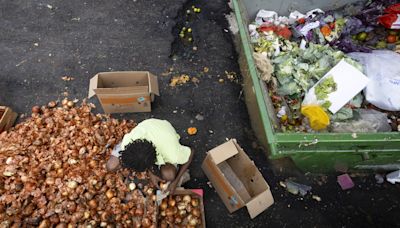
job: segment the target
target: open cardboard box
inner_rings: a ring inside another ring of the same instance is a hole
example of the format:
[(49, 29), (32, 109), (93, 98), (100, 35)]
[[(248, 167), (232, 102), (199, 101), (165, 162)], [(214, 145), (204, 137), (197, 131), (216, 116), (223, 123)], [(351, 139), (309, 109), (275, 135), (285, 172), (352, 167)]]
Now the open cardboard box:
[(88, 98), (90, 98), (97, 95), (105, 113), (116, 113), (139, 112), (151, 112), (151, 102), (155, 100), (155, 95), (159, 95), (159, 90), (157, 77), (146, 71), (122, 71), (120, 72), (104, 72), (96, 74), (90, 81), (89, 92)]
[(4, 106), (0, 106), (0, 133), (6, 130), (7, 130), (13, 126), (17, 117), (17, 113), (13, 112), (11, 108)]
[(209, 151), (205, 159), (202, 164), (202, 168), (205, 173), (211, 182), (230, 213), (231, 213), (245, 206), (246, 206), (251, 218), (255, 217), (261, 213), (274, 203), (274, 200), (268, 184), (254, 163), (237, 143), (235, 139), (231, 139), (231, 140)]

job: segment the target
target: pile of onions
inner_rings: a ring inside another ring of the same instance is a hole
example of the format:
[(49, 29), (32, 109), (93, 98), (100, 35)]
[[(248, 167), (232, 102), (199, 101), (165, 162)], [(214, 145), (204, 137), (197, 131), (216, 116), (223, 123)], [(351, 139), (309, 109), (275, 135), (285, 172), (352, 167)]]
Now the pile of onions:
[(202, 223), (202, 217), (199, 198), (189, 195), (175, 195), (165, 199), (162, 201), (159, 207), (158, 223), (159, 227), (163, 228), (174, 227), (181, 227), (190, 228), (201, 227)]
[(0, 134), (0, 227), (21, 227), (38, 226), (42, 228), (53, 227), (155, 227), (156, 222), (155, 197), (152, 190), (149, 186), (145, 186), (145, 196), (131, 184), (128, 177), (135, 175), (141, 178), (147, 178), (146, 173), (136, 174), (124, 169), (111, 173), (106, 172), (105, 164), (115, 144), (136, 125), (131, 121), (113, 119), (106, 115), (91, 113), (92, 104), (83, 104), (79, 107), (68, 101), (62, 101), (62, 107), (57, 107), (57, 102), (51, 102), (46, 106), (40, 107), (36, 106), (32, 108), (32, 116), (9, 131)]

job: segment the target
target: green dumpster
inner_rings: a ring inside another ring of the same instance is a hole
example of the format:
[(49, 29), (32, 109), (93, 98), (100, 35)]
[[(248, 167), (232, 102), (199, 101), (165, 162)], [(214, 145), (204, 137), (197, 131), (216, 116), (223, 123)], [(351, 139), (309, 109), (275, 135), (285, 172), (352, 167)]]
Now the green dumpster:
[(265, 83), (260, 80), (252, 55), (253, 50), (248, 31), (248, 25), (254, 18), (259, 9), (274, 10), (283, 15), (287, 15), (290, 10), (306, 11), (316, 8), (328, 9), (332, 7), (337, 7), (352, 1), (326, 1), (304, 0), (300, 1), (252, 0), (232, 0), (232, 5), (239, 30), (235, 38), (235, 43), (239, 57), (239, 63), (244, 82), (243, 81), (245, 100), (253, 129), (260, 143), (267, 149), (269, 159), (290, 158), (298, 168), (304, 171), (317, 172), (331, 172), (338, 165), (345, 165), (351, 169), (360, 170), (371, 170), (380, 169), (389, 170), (400, 169), (400, 132), (376, 133), (320, 133), (316, 134), (306, 133), (284, 133), (274, 130), (275, 112)]

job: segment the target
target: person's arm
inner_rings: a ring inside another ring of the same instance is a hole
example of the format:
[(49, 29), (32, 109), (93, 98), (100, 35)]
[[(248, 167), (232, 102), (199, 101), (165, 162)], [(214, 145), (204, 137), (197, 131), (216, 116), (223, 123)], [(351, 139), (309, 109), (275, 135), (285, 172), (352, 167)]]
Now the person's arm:
[(170, 195), (172, 195), (174, 192), (178, 183), (182, 176), (188, 168), (190, 165), (192, 161), (194, 156), (194, 152), (192, 148), (191, 150), (191, 153), (189, 158), (187, 162), (181, 166), (177, 175), (176, 176), (175, 180), (171, 182), (169, 186), (168, 187), (167, 192), (168, 190)]
[(153, 185), (157, 187), (157, 189), (160, 189), (159, 182), (163, 181), (160, 177), (156, 175), (150, 170), (148, 170), (148, 173), (150, 181)]

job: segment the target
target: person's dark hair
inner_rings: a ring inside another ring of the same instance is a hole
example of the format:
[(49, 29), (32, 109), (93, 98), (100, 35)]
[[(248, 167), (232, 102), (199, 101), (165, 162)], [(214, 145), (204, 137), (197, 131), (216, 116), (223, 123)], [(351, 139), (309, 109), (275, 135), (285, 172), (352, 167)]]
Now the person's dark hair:
[(156, 151), (154, 145), (150, 142), (146, 140), (135, 140), (126, 146), (124, 150), (120, 151), (120, 159), (122, 166), (126, 168), (130, 168), (138, 172), (146, 171), (146, 169), (150, 169), (154, 164), (156, 160)]

